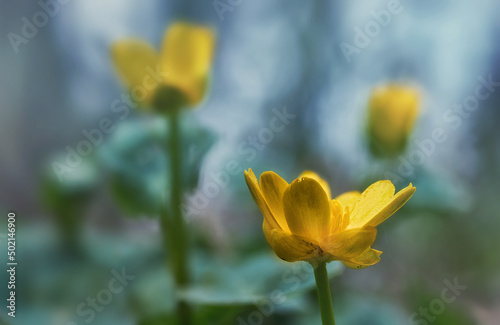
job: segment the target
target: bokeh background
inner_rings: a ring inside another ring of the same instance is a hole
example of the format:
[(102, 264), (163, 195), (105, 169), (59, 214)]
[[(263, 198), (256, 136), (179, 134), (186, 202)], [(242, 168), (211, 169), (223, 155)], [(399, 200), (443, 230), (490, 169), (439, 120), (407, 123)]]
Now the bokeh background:
[[(203, 103), (187, 114), (186, 129), (196, 145), (187, 149), (193, 159), (193, 188), (185, 200), (189, 212), (190, 261), (194, 287), (180, 294), (195, 308), (197, 324), (320, 324), (312, 274), (305, 263), (287, 264), (275, 258), (261, 231), (262, 218), (246, 187), (242, 172), (251, 167), (257, 174), (272, 169), (290, 182), (307, 168), (315, 171), (328, 180), (335, 195), (350, 190), (362, 190), (373, 180), (391, 178), (398, 189), (412, 182), (418, 190), (406, 206), (380, 227), (374, 247), (383, 251), (381, 263), (363, 270), (344, 269), (337, 261), (329, 264), (337, 324), (471, 324), (492, 325), (500, 323), (500, 214), (499, 188), (500, 174), (500, 87), (494, 83), (500, 81), (500, 3), (494, 0), (343, 1), (217, 1), (45, 0), (39, 1), (2, 1), (0, 13), (0, 205), (3, 217), (0, 223), (1, 266), (7, 268), (7, 210), (17, 212), (17, 318), (7, 317), (8, 309), (1, 305), (0, 324), (170, 324), (176, 299), (157, 218), (148, 210), (159, 191), (163, 163), (150, 140), (165, 134), (162, 124), (133, 110), (123, 121), (112, 109), (112, 102), (126, 94), (111, 62), (110, 45), (128, 36), (143, 38), (158, 48), (165, 29), (178, 19), (213, 26), (218, 38), (209, 91)], [(405, 150), (391, 159), (372, 155), (366, 134), (367, 108), (373, 88), (390, 83), (409, 85), (419, 91), (419, 113)], [(60, 183), (52, 166), (86, 137), (82, 131), (95, 129), (103, 118), (111, 119), (115, 129)], [(87, 298), (97, 297), (114, 276), (112, 272), (124, 270), (135, 278), (105, 304), (98, 305), (91, 320)], [(29, 37), (23, 36), (23, 26), (50, 2), (52, 16)], [(486, 79), (494, 81), (481, 89), (490, 95), (471, 110), (458, 108)], [(204, 192), (210, 182), (228, 170), (228, 161), (238, 168), (214, 195)], [(272, 119), (285, 111), (292, 116), (279, 132), (265, 133)], [(421, 145), (438, 128), (446, 134), (446, 140), (425, 151)], [(455, 281), (467, 288), (457, 291), (452, 302), (443, 302), (442, 291)], [(0, 274), (2, 299), (7, 299), (7, 273)], [(395, 10), (381, 24), (375, 19), (391, 8)], [(12, 46), (12, 32), (26, 40)], [(372, 34), (360, 41), (360, 32), (369, 28)], [(346, 54), (345, 45), (363, 45)], [(283, 294), (275, 302), (271, 297), (275, 289)]]

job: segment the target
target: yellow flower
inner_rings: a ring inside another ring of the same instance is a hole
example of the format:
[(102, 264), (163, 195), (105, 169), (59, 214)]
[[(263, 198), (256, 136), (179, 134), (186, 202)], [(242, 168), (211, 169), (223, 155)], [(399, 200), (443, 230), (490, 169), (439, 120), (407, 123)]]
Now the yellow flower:
[(371, 148), (376, 155), (395, 155), (399, 154), (404, 150), (408, 138), (413, 128), (419, 109), (419, 96), (416, 90), (412, 88), (392, 84), (387, 86), (376, 88), (373, 92), (369, 102), (368, 123), (368, 130)]
[(211, 65), (215, 44), (215, 35), (211, 29), (183, 22), (178, 22), (171, 25), (167, 30), (164, 36), (160, 54), (148, 43), (139, 39), (130, 39), (118, 41), (112, 45), (111, 52), (115, 68), (125, 84), (130, 90), (135, 100), (145, 105), (153, 105), (161, 85), (182, 93), (189, 105), (194, 106), (202, 100), (207, 86), (208, 75)]
[(277, 256), (286, 261), (292, 262), (301, 260), (310, 262), (314, 266), (321, 262), (339, 260), (351, 268), (362, 268), (378, 263), (382, 252), (371, 248), (376, 236), (376, 227), (403, 206), (416, 191), (412, 184), (395, 194), (394, 185), (389, 181), (380, 181), (373, 184), (362, 193), (356, 192), (347, 192), (332, 200), (329, 185), (314, 172), (306, 171), (290, 184), (272, 171), (264, 172), (258, 181), (254, 173), (250, 169), (244, 173), (246, 181), (254, 200), (264, 216), (263, 231), (268, 242), (274, 250)]

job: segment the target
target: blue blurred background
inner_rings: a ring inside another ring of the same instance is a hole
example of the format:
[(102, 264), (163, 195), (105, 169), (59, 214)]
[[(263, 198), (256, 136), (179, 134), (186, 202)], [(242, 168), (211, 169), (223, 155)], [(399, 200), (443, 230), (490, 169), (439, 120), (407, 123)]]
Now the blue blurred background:
[[(18, 271), (16, 319), (7, 316), (8, 309), (2, 306), (0, 316), (8, 324), (167, 324), (172, 307), (172, 285), (167, 278), (158, 220), (129, 206), (112, 181), (124, 172), (145, 172), (148, 183), (157, 178), (155, 148), (147, 145), (149, 137), (162, 136), (163, 127), (133, 111), (122, 120), (112, 109), (113, 102), (125, 94), (110, 57), (110, 44), (128, 36), (143, 38), (158, 48), (166, 28), (177, 19), (213, 26), (218, 37), (209, 90), (205, 101), (188, 115), (193, 137), (201, 141), (192, 151), (197, 185), (186, 198), (193, 251), (192, 266), (198, 283), (214, 285), (183, 293), (198, 307), (200, 324), (319, 324), (313, 288), (299, 279), (303, 293), (289, 296), (284, 303), (272, 303), (272, 312), (255, 302), (284, 283), (288, 265), (275, 259), (261, 232), (261, 215), (250, 197), (243, 178), (243, 169), (253, 168), (256, 174), (273, 169), (289, 182), (305, 169), (313, 169), (329, 181), (333, 194), (364, 189), (372, 180), (390, 178), (399, 190), (412, 181), (418, 190), (407, 206), (381, 226), (374, 247), (383, 251), (381, 263), (361, 271), (344, 270), (335, 262), (331, 284), (338, 324), (499, 324), (500, 314), (500, 237), (500, 203), (498, 196), (500, 173), (500, 84), (500, 4), (496, 1), (391, 1), (273, 1), (225, 0), (208, 1), (44, 0), (39, 2), (3, 1), (0, 16), (0, 205), (5, 221), (0, 222), (1, 263), (6, 265), (7, 211), (17, 211)], [(389, 83), (408, 84), (420, 91), (420, 112), (405, 151), (395, 158), (381, 159), (371, 154), (366, 140), (367, 106), (373, 88)], [(69, 182), (55, 182), (54, 161), (62, 161), (69, 145), (73, 149), (104, 118), (110, 118), (115, 128), (69, 176)], [(89, 297), (95, 297), (122, 268), (136, 277), (89, 321), (76, 308)], [(448, 303), (441, 294), (453, 280), (467, 287)], [(447, 139), (426, 149), (422, 145), (439, 128)], [(127, 169), (112, 162), (128, 146), (132, 147)], [(215, 194), (206, 189), (222, 174), (230, 176)], [(470, 96), (477, 98), (477, 87), (486, 94), (473, 109), (464, 109)], [(269, 133), (270, 123), (278, 117), (284, 127)], [(1, 295), (7, 297), (7, 275), (2, 271)], [(153, 194), (158, 184), (147, 183)], [(24, 25), (35, 20), (34, 30)], [(221, 275), (227, 283), (218, 285)], [(427, 317), (421, 308), (429, 308)]]

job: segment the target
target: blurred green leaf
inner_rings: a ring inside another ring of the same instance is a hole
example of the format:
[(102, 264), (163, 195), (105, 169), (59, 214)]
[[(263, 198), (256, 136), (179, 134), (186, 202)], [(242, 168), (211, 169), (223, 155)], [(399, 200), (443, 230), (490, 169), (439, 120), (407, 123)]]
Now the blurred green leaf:
[[(311, 266), (306, 263), (285, 263), (269, 253), (254, 255), (245, 260), (229, 263), (214, 259), (200, 253), (195, 253), (191, 261), (194, 271), (192, 284), (188, 289), (178, 292), (176, 297), (174, 282), (169, 270), (163, 266), (151, 268), (140, 276), (133, 285), (132, 304), (136, 312), (143, 317), (141, 324), (156, 324), (169, 317), (174, 311), (177, 297), (188, 302), (194, 308), (197, 324), (224, 324), (234, 322), (235, 317), (246, 310), (250, 312), (255, 309), (263, 308), (272, 309), (272, 313), (281, 314), (303, 310), (307, 305), (303, 294), (315, 289), (314, 274)], [(329, 263), (329, 276), (333, 277), (339, 274), (343, 268), (339, 263)]]
[[(100, 149), (99, 157), (109, 171), (111, 191), (119, 206), (130, 216), (157, 216), (158, 212), (163, 204), (169, 197), (171, 172), (168, 151), (169, 128), (168, 119), (148, 116), (130, 119), (121, 123), (113, 134)], [(201, 165), (206, 154), (215, 141), (214, 134), (193, 121), (183, 116), (181, 121), (183, 173), (182, 178), (184, 191), (190, 191), (197, 187)]]
[[(239, 263), (225, 264), (220, 261), (200, 256), (195, 260), (193, 269), (197, 271), (196, 276), (196, 286), (182, 292), (180, 297), (194, 304), (201, 305), (242, 305), (253, 305), (257, 302), (268, 300), (280, 301), (276, 305), (284, 305), (289, 301), (315, 288), (314, 272), (311, 266), (307, 262), (289, 263), (280, 260), (271, 253), (267, 252), (250, 256)], [(329, 277), (333, 277), (340, 274), (342, 269), (341, 263), (333, 262), (328, 264)]]
[(146, 317), (140, 320), (138, 324), (141, 325), (159, 325), (172, 324), (176, 324), (176, 319), (174, 315), (170, 314), (171, 315), (163, 315), (148, 317)]
[(43, 171), (41, 182), (41, 186), (42, 198), (47, 207), (55, 211), (74, 209), (77, 205), (79, 208), (97, 186), (99, 178), (97, 166), (93, 158), (83, 158), (80, 164), (60, 180), (49, 165)]
[(132, 295), (133, 308), (140, 316), (148, 318), (153, 317), (144, 324), (155, 324), (155, 317), (173, 314), (175, 309), (177, 298), (175, 294), (175, 286), (174, 281), (170, 272), (165, 266), (160, 266), (146, 271), (138, 277), (136, 282), (133, 284)]
[(81, 227), (84, 209), (88, 204), (93, 193), (99, 184), (99, 177), (96, 163), (93, 158), (83, 158), (80, 164), (69, 173), (64, 175), (61, 181), (54, 172), (51, 166), (46, 166), (41, 177), (40, 188), (42, 202), (54, 216), (60, 234), (65, 242), (64, 246), (70, 249), (75, 249), (77, 245), (77, 239)]
[(244, 307), (240, 306), (228, 306), (201, 306), (197, 311), (195, 317), (195, 324), (204, 325), (233, 325), (235, 320), (239, 314), (248, 309)]
[(336, 313), (336, 318), (339, 324), (352, 325), (356, 325), (360, 324), (367, 325), (396, 325), (405, 324), (408, 322), (408, 318), (404, 311), (397, 306), (394, 302), (388, 301), (380, 297), (367, 295), (349, 294), (334, 308)]
[(159, 258), (163, 258), (163, 252), (162, 248), (163, 242), (159, 236), (146, 236), (138, 231), (123, 235), (112, 235), (108, 233), (104, 233), (97, 231), (87, 231), (85, 235), (85, 248), (88, 253), (89, 258), (101, 265), (107, 268), (120, 268), (127, 265), (134, 266), (141, 266), (141, 268), (147, 268), (153, 263), (157, 262)]
[[(359, 294), (350, 294), (341, 297), (337, 297), (333, 289), (335, 319), (337, 324), (350, 325), (395, 325), (408, 324), (408, 316), (395, 304), (375, 296)], [(295, 318), (293, 324), (300, 325), (321, 324), (321, 319), (318, 305), (314, 303), (314, 306), (305, 313)]]

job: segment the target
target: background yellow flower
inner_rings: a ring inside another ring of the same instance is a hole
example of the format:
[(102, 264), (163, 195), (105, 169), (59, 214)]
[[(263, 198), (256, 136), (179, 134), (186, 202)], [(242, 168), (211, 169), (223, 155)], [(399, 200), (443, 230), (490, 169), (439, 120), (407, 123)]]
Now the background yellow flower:
[(402, 152), (406, 146), (407, 140), (412, 130), (419, 111), (419, 96), (416, 89), (395, 84), (379, 87), (374, 90), (371, 96), (368, 107), (368, 132), (370, 144), (373, 153), (377, 155), (396, 155)]
[[(207, 87), (209, 70), (212, 62), (215, 44), (215, 33), (209, 28), (184, 22), (178, 22), (171, 25), (165, 33), (160, 54), (148, 43), (139, 39), (131, 39), (114, 42), (111, 51), (116, 70), (126, 85), (139, 102), (146, 105), (159, 105), (154, 96), (160, 96), (159, 91), (169, 91), (159, 86), (171, 87), (182, 93), (189, 106), (196, 106), (203, 98)], [(160, 105), (165, 104), (162, 97)]]

